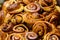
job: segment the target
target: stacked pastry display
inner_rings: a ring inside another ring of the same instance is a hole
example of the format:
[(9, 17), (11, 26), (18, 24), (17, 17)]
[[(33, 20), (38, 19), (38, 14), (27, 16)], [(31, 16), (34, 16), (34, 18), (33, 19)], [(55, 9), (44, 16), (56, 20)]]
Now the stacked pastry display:
[(1, 4), (0, 9), (0, 40), (60, 40), (60, 0), (0, 0), (0, 6)]

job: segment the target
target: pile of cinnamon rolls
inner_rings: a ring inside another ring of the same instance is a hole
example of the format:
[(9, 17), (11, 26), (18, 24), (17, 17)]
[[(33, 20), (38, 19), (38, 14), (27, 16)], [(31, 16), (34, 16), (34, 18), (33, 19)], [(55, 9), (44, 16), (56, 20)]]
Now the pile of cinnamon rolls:
[(58, 0), (59, 1), (55, 0), (5, 0), (5, 1), (2, 6), (0, 10), (0, 40), (60, 40), (60, 2), (59, 4), (60, 1)]

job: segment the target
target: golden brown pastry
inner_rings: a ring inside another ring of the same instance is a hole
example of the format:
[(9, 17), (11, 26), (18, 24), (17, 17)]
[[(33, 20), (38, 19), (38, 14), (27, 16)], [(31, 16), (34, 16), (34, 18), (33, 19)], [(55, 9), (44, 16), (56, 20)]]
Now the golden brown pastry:
[(26, 36), (27, 40), (35, 40), (39, 37), (38, 36), (36, 33), (32, 32), (26, 32), (25, 38)]
[(11, 31), (14, 26), (12, 23), (6, 24), (8, 23), (3, 23), (1, 27), (3, 28), (1, 29), (3, 32), (7, 32)]
[(14, 0), (8, 0), (10, 1), (6, 1), (3, 6), (3, 10), (10, 13), (10, 14), (14, 13), (12, 14), (17, 13), (18, 13), (22, 11), (23, 11), (23, 4), (19, 4), (22, 2), (17, 2)]
[(55, 5), (57, 4), (56, 1), (57, 0), (39, 0), (40, 7), (45, 11), (52, 11), (50, 10), (54, 9)]
[(22, 23), (23, 23), (23, 19), (22, 14), (18, 14), (14, 15), (11, 19), (11, 21), (13, 24)]
[(10, 15), (9, 13), (7, 14), (6, 15), (4, 19), (4, 23), (9, 23), (9, 22), (11, 19), (13, 15)]
[(21, 34), (15, 33), (10, 34), (8, 37), (7, 36), (5, 40), (25, 40), (25, 39)]
[(48, 32), (53, 31), (55, 28), (56, 27), (52, 24), (48, 22), (44, 21), (39, 21), (37, 22), (33, 25), (32, 30), (33, 31), (38, 34), (40, 35), (38, 36), (43, 36), (44, 35)]
[(28, 32), (28, 28), (23, 24), (21, 24), (14, 26), (13, 29), (14, 32), (21, 33)]
[(40, 9), (40, 5), (36, 2), (32, 2), (34, 3), (31, 3), (27, 5), (24, 7), (24, 11), (31, 12), (38, 12)]
[(55, 30), (55, 31), (50, 32), (45, 35), (43, 40), (60, 40), (60, 33), (59, 32)]
[(5, 40), (8, 35), (9, 34), (5, 33), (1, 30), (0, 31), (0, 40)]
[(27, 12), (23, 15), (23, 19), (26, 23), (30, 24), (34, 24), (37, 20), (38, 21), (42, 20), (40, 19), (40, 15), (37, 13), (31, 13)]
[[(5, 0), (5, 1), (0, 8), (0, 40), (60, 40), (60, 8), (59, 4), (60, 4), (59, 2), (60, 0)], [(2, 0), (0, 0), (0, 3), (4, 1)]]

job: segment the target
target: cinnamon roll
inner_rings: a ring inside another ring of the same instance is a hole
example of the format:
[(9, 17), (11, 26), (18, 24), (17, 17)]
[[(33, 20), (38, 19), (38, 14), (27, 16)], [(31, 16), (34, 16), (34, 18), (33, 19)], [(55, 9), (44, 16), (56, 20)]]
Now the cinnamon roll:
[(49, 22), (54, 24), (55, 25), (59, 25), (59, 19), (60, 21), (59, 15), (52, 15), (52, 17), (51, 17)]
[(8, 23), (3, 23), (2, 26), (2, 30), (3, 32), (7, 32), (11, 31), (14, 25), (12, 23), (6, 24)]
[[(57, 11), (55, 10), (53, 10), (53, 11), (49, 13), (50, 14), (45, 17), (45, 21), (49, 21), (52, 16), (53, 15), (57, 15)], [(59, 16), (59, 13), (58, 14)]]
[(2, 10), (4, 10), (5, 13), (7, 13), (7, 7), (14, 2), (12, 1), (14, 0), (9, 0), (11, 1), (6, 1), (3, 3)]
[(52, 24), (46, 21), (39, 21), (35, 23), (32, 28), (32, 31), (36, 33), (40, 36), (42, 36), (51, 31), (55, 29), (55, 26)]
[(27, 5), (24, 7), (24, 11), (31, 12), (38, 12), (40, 9), (40, 5), (38, 3), (34, 2), (35, 3), (31, 3)]
[(28, 40), (36, 40), (38, 36), (36, 33), (32, 32), (27, 32), (25, 36), (27, 39)]
[(40, 15), (37, 13), (30, 13), (28, 12), (24, 14), (23, 17), (24, 22), (28, 23), (29, 24), (33, 24), (37, 21), (38, 21), (42, 20), (40, 19)]
[(59, 23), (60, 18), (58, 17), (60, 17), (60, 13), (55, 10), (56, 11), (51, 12), (50, 14), (45, 17), (45, 21), (47, 21), (54, 24), (54, 25), (58, 25)]
[(3, 6), (3, 10), (5, 10), (5, 11), (10, 13), (10, 14), (14, 13), (12, 14), (17, 13), (18, 13), (22, 11), (23, 11), (23, 4), (20, 3), (22, 2), (17, 2), (13, 0), (11, 0), (6, 2), (5, 2)]
[(50, 32), (45, 35), (43, 40), (60, 40), (60, 33), (55, 30), (55, 31)]
[(21, 33), (28, 32), (28, 28), (23, 24), (21, 24), (14, 26), (13, 29), (14, 32)]
[(11, 20), (12, 23), (15, 24), (19, 23), (23, 23), (23, 18), (21, 14), (17, 14), (13, 16)]
[[(1, 4), (0, 4), (1, 8), (0, 6), (0, 40), (60, 40), (60, 5), (59, 7), (60, 3), (58, 1), (60, 0), (5, 0), (5, 1), (2, 5), (1, 7)], [(0, 3), (3, 3), (1, 1), (1, 0), (0, 1)]]
[(40, 7), (45, 11), (51, 11), (57, 3), (56, 4), (56, 0), (39, 0)]
[(15, 33), (10, 34), (8, 37), (7, 36), (5, 40), (24, 40), (25, 39), (21, 34)]

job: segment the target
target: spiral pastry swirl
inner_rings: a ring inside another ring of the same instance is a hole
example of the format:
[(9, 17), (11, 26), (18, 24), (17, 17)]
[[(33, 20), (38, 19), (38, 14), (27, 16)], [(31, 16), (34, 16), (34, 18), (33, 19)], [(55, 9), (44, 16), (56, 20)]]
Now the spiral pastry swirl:
[(23, 23), (23, 18), (21, 14), (17, 14), (13, 16), (11, 20), (12, 23), (15, 24), (19, 23)]
[(38, 35), (36, 33), (32, 32), (27, 32), (25, 36), (27, 39), (28, 40), (33, 40), (37, 39)]
[(39, 3), (41, 7), (44, 11), (51, 11), (56, 4), (56, 0), (39, 0)]
[(9, 1), (5, 1), (3, 4), (2, 9), (7, 15), (7, 10), (8, 12), (7, 7), (14, 2), (12, 1), (14, 0), (7, 0)]
[(13, 29), (14, 32), (21, 33), (28, 32), (28, 28), (23, 24), (21, 24), (14, 26)]
[(21, 34), (15, 33), (13, 33), (9, 35), (5, 40), (24, 40), (24, 38)]
[(4, 0), (0, 0), (0, 3), (2, 2), (5, 1), (4, 2), (1, 6), (1, 4), (0, 5), (1, 7), (0, 8), (0, 40), (60, 40), (60, 8), (59, 4), (60, 4), (59, 2), (60, 0), (6, 0), (4, 1)]
[(40, 5), (38, 3), (34, 2), (35, 3), (31, 3), (25, 6), (24, 9), (25, 11), (30, 12), (38, 12), (40, 9)]
[[(56, 10), (50, 13), (50, 14), (45, 17), (45, 21), (47, 21), (54, 24), (54, 25), (58, 25), (60, 18), (59, 19), (60, 15)], [(57, 13), (58, 13), (58, 14), (57, 15)]]
[(55, 30), (55, 31), (50, 32), (45, 35), (43, 40), (59, 40), (60, 39), (59, 36), (60, 38), (60, 33), (59, 32)]
[(23, 17), (24, 22), (28, 23), (29, 24), (33, 24), (37, 21), (40, 21), (41, 20), (39, 14), (37, 13), (30, 13), (28, 12), (24, 14)]
[(17, 2), (13, 0), (5, 2), (3, 6), (3, 10), (10, 13), (11, 14), (19, 13), (19, 12), (23, 11), (23, 4), (20, 3), (22, 2)]
[(49, 21), (52, 16), (53, 15), (60, 15), (58, 14), (60, 13), (57, 14), (57, 12), (58, 11), (54, 10), (53, 11), (49, 13), (50, 14), (45, 17), (45, 21)]
[[(37, 22), (33, 25), (32, 30), (33, 31), (38, 34), (40, 35), (38, 36), (42, 36), (46, 34), (46, 33), (51, 31), (55, 29), (55, 26), (52, 24), (48, 22), (44, 21), (39, 21)], [(49, 30), (49, 31), (48, 32), (48, 30)]]

